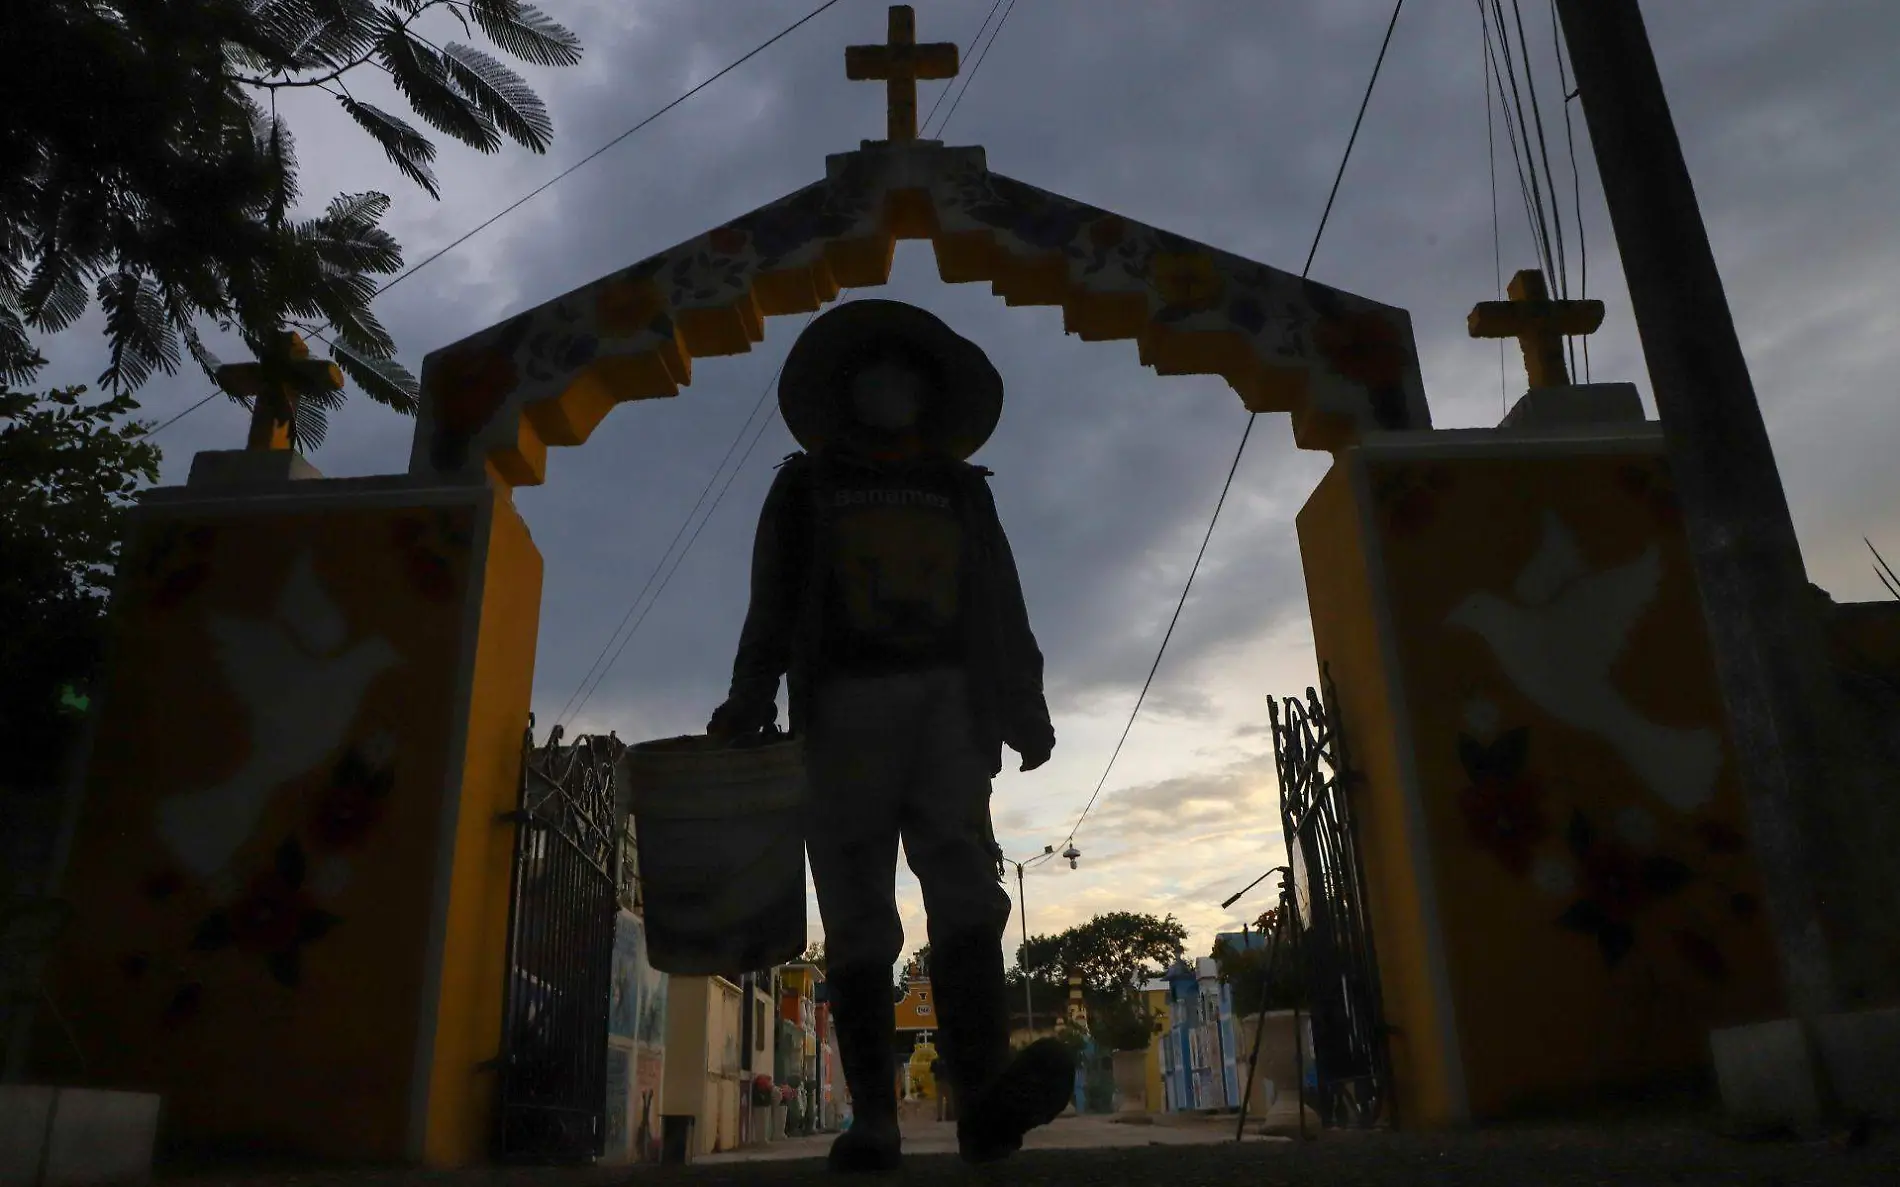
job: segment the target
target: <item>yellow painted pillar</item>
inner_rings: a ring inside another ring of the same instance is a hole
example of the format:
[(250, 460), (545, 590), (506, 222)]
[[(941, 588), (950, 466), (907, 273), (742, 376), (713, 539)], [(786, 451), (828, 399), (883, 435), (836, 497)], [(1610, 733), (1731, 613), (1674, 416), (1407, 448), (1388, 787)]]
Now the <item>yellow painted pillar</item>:
[(162, 1094), (165, 1142), (449, 1166), (485, 1159), (491, 1146), (499, 1046), (513, 828), (498, 817), (514, 806), (537, 636), (542, 561), (504, 487), (406, 477), (260, 482), (223, 467), (210, 482), (150, 492), (135, 513), (113, 609), (113, 641), (62, 884), (77, 914), (49, 973), (49, 990), (83, 1057), (83, 1068), (60, 1028), (43, 1015), (35, 1033), (34, 1060), (45, 1077)]
[(1496, 1116), (1539, 1102), (1586, 1099), (1615, 1084), (1661, 1079), (1707, 1067), (1709, 1030), (1773, 1015), (1781, 994), (1712, 660), (1657, 426), (1639, 421), (1565, 427), (1388, 434), (1344, 451), (1297, 519), (1319, 660), (1330, 668), (1352, 764), (1363, 777), (1355, 798), (1402, 1121), (1445, 1125)]
[(1167, 1107), (1162, 1065), (1162, 1046), (1171, 1039), (1170, 1016), (1167, 1001), (1169, 992), (1165, 989), (1143, 989), (1142, 994), (1145, 1007), (1155, 1019), (1158, 1029), (1146, 1049), (1144, 1066), (1145, 1086), (1145, 1106), (1149, 1113), (1165, 1112)]

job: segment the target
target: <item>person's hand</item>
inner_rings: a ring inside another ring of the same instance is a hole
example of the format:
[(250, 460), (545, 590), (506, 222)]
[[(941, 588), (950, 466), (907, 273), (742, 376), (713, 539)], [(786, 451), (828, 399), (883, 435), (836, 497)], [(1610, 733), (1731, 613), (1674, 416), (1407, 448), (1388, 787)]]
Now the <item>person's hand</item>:
[(730, 697), (715, 710), (706, 728), (706, 733), (713, 738), (728, 741), (760, 732), (775, 724), (777, 717), (777, 705), (775, 700), (757, 701)]
[(1027, 744), (1027, 749), (1018, 750), (1023, 761), (1019, 771), (1026, 772), (1033, 771), (1046, 764), (1052, 755), (1053, 745), (1053, 737), (1044, 741)]

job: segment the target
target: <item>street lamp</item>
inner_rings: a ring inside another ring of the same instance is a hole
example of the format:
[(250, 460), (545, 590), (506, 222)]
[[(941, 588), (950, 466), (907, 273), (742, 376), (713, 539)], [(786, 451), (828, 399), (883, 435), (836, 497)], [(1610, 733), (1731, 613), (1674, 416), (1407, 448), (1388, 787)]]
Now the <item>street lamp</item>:
[[(1026, 916), (1026, 894), (1024, 886), (1024, 862), (1003, 858), (1004, 863), (1015, 866), (1019, 886), (1018, 903), (1021, 920), (1022, 946), (1019, 955), (1019, 969), (1024, 980), (1026, 1029), (1033, 1032), (1033, 1002), (1030, 977), (1026, 964), (1028, 934)], [(1044, 845), (1043, 856), (1054, 853), (1053, 845)]]

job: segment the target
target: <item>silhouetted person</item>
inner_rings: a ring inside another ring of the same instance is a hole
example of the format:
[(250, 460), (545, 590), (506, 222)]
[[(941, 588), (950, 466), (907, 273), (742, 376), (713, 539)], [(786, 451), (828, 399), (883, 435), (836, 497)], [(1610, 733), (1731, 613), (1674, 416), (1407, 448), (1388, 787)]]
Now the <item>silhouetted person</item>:
[(891, 972), (904, 941), (893, 885), (899, 837), (925, 897), (944, 1064), (956, 1095), (960, 1151), (970, 1161), (991, 1161), (1017, 1150), (1027, 1130), (1052, 1121), (1068, 1103), (1074, 1065), (1059, 1044), (1047, 1040), (1010, 1059), (1002, 941), (1010, 910), (989, 813), (990, 786), (1007, 744), (1031, 771), (1048, 761), (1055, 741), (1042, 689), (1042, 657), (1029, 625), (1015, 565), (982, 469), (965, 461), (990, 436), (1001, 414), (1003, 382), (982, 351), (921, 309), (891, 301), (860, 299), (814, 320), (793, 346), (778, 391), (785, 423), (806, 451), (786, 459), (765, 501), (754, 549), (751, 596), (728, 699), (714, 714), (708, 732), (734, 738), (774, 724), (779, 679), (786, 676), (792, 731), (804, 739), (809, 791), (807, 847), (826, 936), (829, 990), (855, 1119), (829, 1153), (834, 1170), (884, 1170), (900, 1164)]

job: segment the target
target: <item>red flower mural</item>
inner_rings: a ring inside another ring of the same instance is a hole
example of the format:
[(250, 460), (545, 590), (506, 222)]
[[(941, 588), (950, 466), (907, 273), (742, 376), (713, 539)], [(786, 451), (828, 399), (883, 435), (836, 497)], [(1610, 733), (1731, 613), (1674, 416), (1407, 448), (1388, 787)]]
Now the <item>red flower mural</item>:
[(339, 762), (326, 789), (317, 801), (310, 822), (310, 833), (314, 846), (320, 850), (332, 852), (355, 848), (365, 839), (384, 814), (394, 775), (392, 766), (373, 766), (356, 747), (352, 747)]
[(1374, 312), (1340, 314), (1322, 318), (1313, 329), (1313, 344), (1337, 373), (1371, 391), (1401, 387), (1410, 359), (1410, 354), (1399, 332), (1384, 315)]
[(1675, 932), (1674, 941), (1678, 955), (1693, 969), (1707, 979), (1716, 982), (1726, 981), (1730, 973), (1727, 960), (1713, 943), (1699, 933), (1683, 929)]
[[(439, 604), (453, 600), (457, 590), (454, 569), (442, 546), (442, 541), (431, 534), (425, 522), (420, 517), (406, 517), (397, 521), (391, 529), (391, 540), (401, 555), (404, 568), (412, 583), (425, 599)], [(452, 531), (444, 533), (450, 546), (465, 548), (467, 541)]]
[(243, 952), (277, 953), (295, 947), (301, 940), (304, 917), (314, 909), (307, 895), (277, 872), (271, 871), (259, 875), (252, 880), (245, 895), (230, 911), (227, 918), (231, 942)]
[(191, 1022), (199, 1015), (203, 1000), (203, 984), (194, 981), (184, 984), (173, 994), (161, 1018), (161, 1026), (167, 1030), (176, 1030)]
[(209, 527), (186, 528), (174, 524), (167, 529), (152, 548), (143, 565), (144, 574), (152, 589), (148, 604), (160, 611), (173, 609), (202, 586), (211, 573), (209, 554), (215, 539), (215, 530)]
[(1710, 854), (1731, 855), (1746, 850), (1746, 839), (1740, 831), (1724, 821), (1713, 819), (1706, 819), (1695, 822), (1696, 835)]
[(440, 431), (459, 436), (473, 436), (489, 422), (519, 381), (512, 358), (500, 353), (477, 348), (452, 353), (443, 357), (429, 375), (429, 397), (433, 400), (436, 428)]
[(1488, 746), (1462, 734), (1458, 741), (1460, 757), (1469, 783), (1460, 796), (1460, 807), (1473, 839), (1512, 873), (1524, 877), (1530, 871), (1534, 849), (1549, 833), (1538, 784), (1524, 772), (1528, 748), (1528, 730), (1519, 728), (1504, 733)]
[(1092, 246), (1098, 249), (1105, 250), (1119, 245), (1126, 238), (1127, 228), (1125, 220), (1113, 214), (1105, 214), (1090, 223), (1087, 229), (1087, 236)]
[[(609, 282), (601, 287), (595, 298), (595, 326), (601, 336), (611, 338), (629, 338), (646, 331), (663, 312), (665, 304), (657, 286), (647, 276), (626, 276)], [(738, 228), (728, 228), (743, 238), (746, 232)]]
[(726, 226), (714, 230), (708, 234), (708, 245), (714, 253), (725, 256), (735, 255), (746, 247), (748, 240), (748, 235), (743, 229), (731, 226)]
[(1586, 815), (1579, 809), (1573, 813), (1565, 834), (1570, 850), (1583, 868), (1583, 895), (1556, 920), (1560, 926), (1595, 937), (1606, 964), (1616, 966), (1636, 944), (1633, 922), (1648, 905), (1680, 892), (1695, 876), (1688, 866), (1660, 853), (1639, 857), (1616, 842), (1600, 837)]
[(451, 569), (446, 559), (435, 553), (422, 549), (415, 549), (408, 552), (405, 557), (406, 567), (412, 581), (423, 597), (432, 602), (445, 603), (453, 598), (455, 590)]
[(1409, 467), (1393, 467), (1377, 473), (1374, 478), (1374, 498), (1384, 517), (1389, 531), (1398, 536), (1412, 536), (1428, 528), (1435, 518), (1441, 497), (1451, 490), (1455, 482), (1449, 470), (1437, 466), (1420, 469)]
[(1680, 523), (1680, 507), (1666, 468), (1660, 465), (1634, 465), (1623, 466), (1619, 471), (1619, 480), (1626, 493), (1643, 503), (1655, 521), (1666, 527)]
[(1641, 869), (1635, 856), (1618, 845), (1600, 841), (1592, 846), (1582, 858), (1584, 894), (1599, 906), (1605, 919), (1627, 923), (1648, 900)]
[(315, 906), (304, 889), (306, 858), (296, 838), (289, 838), (279, 847), (273, 867), (254, 876), (242, 897), (230, 908), (211, 913), (201, 923), (191, 946), (195, 950), (207, 953), (233, 947), (242, 952), (264, 956), (272, 976), (286, 986), (295, 986), (300, 980), (302, 946), (326, 936), (340, 919)]
[(161, 869), (149, 873), (141, 882), (141, 892), (150, 902), (161, 903), (167, 901), (177, 894), (184, 886), (183, 876), (171, 869)]
[(1200, 253), (1157, 253), (1152, 262), (1150, 283), (1166, 307), (1156, 315), (1158, 320), (1170, 320), (1166, 315), (1172, 313), (1184, 314), (1213, 308), (1218, 304), (1227, 284), (1211, 257)]

